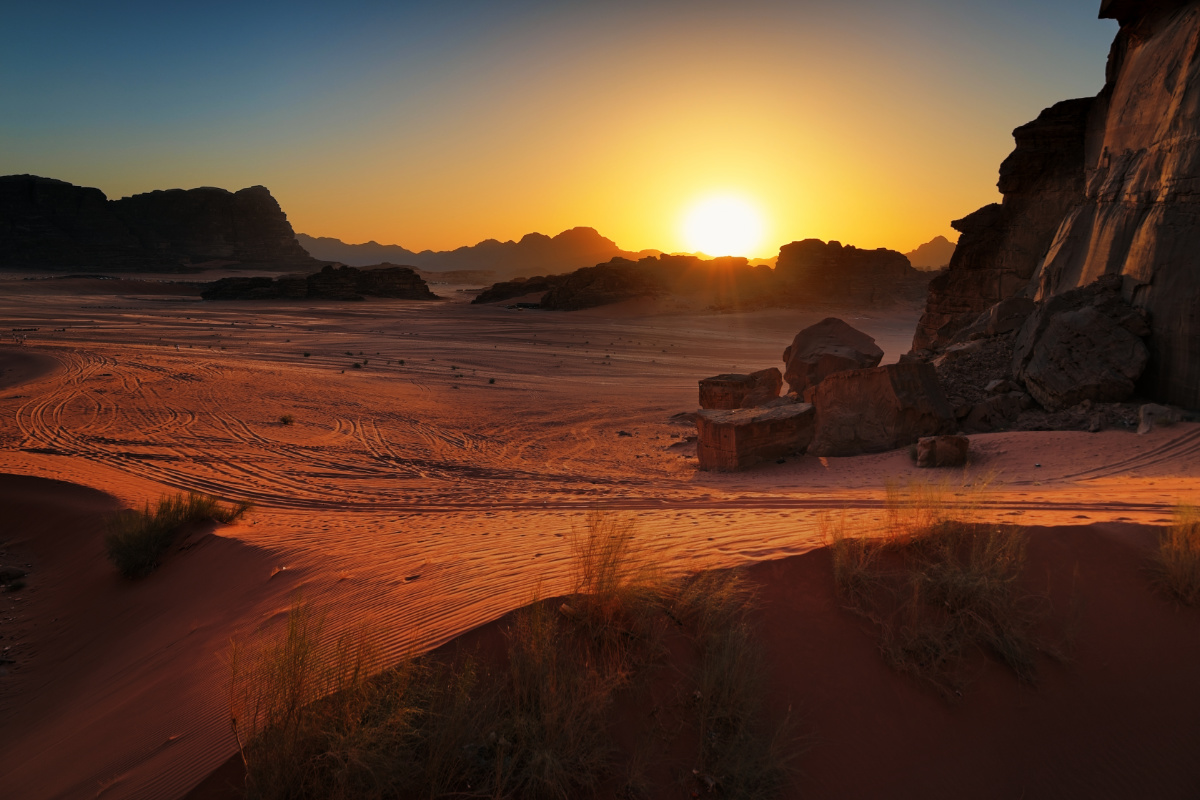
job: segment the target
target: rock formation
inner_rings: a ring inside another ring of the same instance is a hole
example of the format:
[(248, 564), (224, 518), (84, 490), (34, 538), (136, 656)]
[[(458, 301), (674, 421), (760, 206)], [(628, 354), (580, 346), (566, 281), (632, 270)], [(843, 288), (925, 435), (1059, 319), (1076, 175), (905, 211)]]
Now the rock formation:
[(327, 265), (319, 272), (308, 275), (284, 276), (273, 280), (265, 277), (232, 277), (214, 281), (200, 294), (204, 300), (324, 299), (341, 300), (361, 300), (365, 297), (424, 300), (437, 298), (429, 289), (424, 280), (410, 267), (383, 264), (373, 268), (335, 267)]
[(803, 396), (808, 389), (815, 386), (828, 375), (841, 371), (876, 367), (882, 359), (884, 353), (876, 344), (874, 339), (837, 318), (828, 318), (799, 332), (782, 355), (785, 368), (784, 377), (791, 391)]
[(732, 471), (746, 468), (770, 460), (802, 452), (808, 447), (813, 435), (814, 411), (812, 404), (787, 402), (782, 399), (765, 407), (731, 410), (705, 410), (697, 413), (696, 421), (698, 432), (697, 453), (701, 471)]
[(536, 276), (529, 278), (516, 278), (510, 281), (498, 282), (486, 289), (472, 300), (472, 304), (487, 304), (505, 301), (532, 294), (544, 294), (562, 283), (566, 280), (567, 275), (555, 275), (551, 276)]
[(916, 349), (944, 346), (961, 327), (998, 300), (1022, 293), (1041, 300), (1091, 283), (1102, 275), (1121, 275), (1123, 296), (1148, 315), (1150, 361), (1139, 388), (1153, 399), (1200, 409), (1200, 272), (1195, 255), (1200, 248), (1200, 118), (1200, 0), (1104, 0), (1100, 15), (1118, 20), (1121, 26), (1110, 54), (1105, 88), (1096, 99), (1069, 101), (1044, 112), (1035, 123), (1018, 130), (1017, 149), (1000, 171), (1004, 206), (989, 206), (955, 225), (964, 233), (947, 274), (932, 284), (926, 311), (913, 342)]
[(781, 372), (776, 367), (747, 374), (724, 374), (701, 380), (699, 384), (699, 401), (702, 409), (722, 409), (727, 410), (760, 406), (779, 397), (783, 379)]
[(622, 259), (615, 259), (608, 263), (581, 269), (564, 277), (562, 282), (550, 289), (542, 299), (541, 306), (546, 309), (569, 311), (595, 307), (640, 297), (653, 297), (665, 293), (668, 287), (656, 270), (648, 269), (638, 263), (629, 262)]
[(1065, 101), (1045, 110), (1036, 120), (1015, 130), (1016, 150), (1001, 164), (999, 186), (1004, 203), (989, 205), (952, 224), (962, 235), (947, 270), (929, 284), (927, 307), (919, 323), (913, 344), (914, 349), (945, 346), (963, 328), (994, 304), (1025, 291), (1066, 212), (1083, 199), (1084, 134), (1092, 99)]
[(904, 299), (918, 299), (924, 295), (929, 279), (928, 274), (913, 269), (904, 255), (888, 249), (863, 250), (834, 241), (826, 243), (816, 238), (791, 243), (781, 247), (775, 269), (780, 291), (812, 301), (863, 306), (883, 306)]
[(300, 247), (282, 210), (266, 188), (258, 186), (232, 192), (215, 188), (157, 191), (110, 202), (100, 190), (31, 175), (0, 176), (0, 266), (29, 268), (96, 267), (114, 270), (182, 270), (206, 262), (315, 268), (320, 264)]
[(817, 456), (844, 456), (886, 451), (914, 443), (921, 437), (953, 433), (955, 429), (954, 417), (931, 365), (922, 362), (908, 361), (875, 368), (840, 372), (826, 377), (812, 393), (816, 419), (814, 434), (808, 452)]

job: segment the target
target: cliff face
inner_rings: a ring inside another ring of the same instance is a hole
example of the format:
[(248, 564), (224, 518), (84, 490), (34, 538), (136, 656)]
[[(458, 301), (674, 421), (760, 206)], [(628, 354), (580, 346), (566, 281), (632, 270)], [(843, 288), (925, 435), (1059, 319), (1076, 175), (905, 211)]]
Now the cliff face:
[(264, 186), (233, 192), (214, 188), (156, 191), (110, 202), (100, 190), (31, 175), (0, 176), (0, 266), (25, 267), (103, 267), (111, 269), (178, 269), (213, 260), (248, 264), (315, 267), (318, 263), (299, 245), (282, 209)]
[(1105, 274), (1123, 274), (1125, 297), (1148, 314), (1151, 326), (1149, 366), (1142, 387), (1155, 398), (1194, 408), (1200, 407), (1200, 2), (1163, 2), (1146, 3), (1108, 2), (1102, 11), (1123, 23), (1110, 55), (1107, 85), (1099, 97), (1086, 140), (1086, 197), (1065, 217), (1030, 289), (1038, 299), (1086, 285)]
[(1106, 87), (1096, 99), (1060, 103), (1017, 132), (1017, 149), (1000, 171), (1004, 205), (986, 207), (954, 225), (964, 233), (947, 274), (931, 283), (926, 310), (914, 338), (914, 348), (940, 348), (991, 304), (1020, 293), (1041, 300), (1090, 284), (1102, 275), (1122, 275), (1124, 297), (1148, 316), (1150, 361), (1139, 390), (1155, 399), (1200, 409), (1200, 0), (1105, 0), (1100, 15), (1118, 20), (1122, 26), (1110, 53)]
[(946, 271), (930, 283), (926, 310), (919, 323), (912, 347), (919, 349), (943, 346), (991, 305), (1024, 291), (1068, 210), (1084, 199), (1084, 137), (1093, 99), (1064, 101), (1044, 111), (1036, 120), (1015, 130), (1016, 150), (1001, 164), (999, 186), (1004, 198), (1002, 204), (991, 204), (951, 224), (962, 234)]

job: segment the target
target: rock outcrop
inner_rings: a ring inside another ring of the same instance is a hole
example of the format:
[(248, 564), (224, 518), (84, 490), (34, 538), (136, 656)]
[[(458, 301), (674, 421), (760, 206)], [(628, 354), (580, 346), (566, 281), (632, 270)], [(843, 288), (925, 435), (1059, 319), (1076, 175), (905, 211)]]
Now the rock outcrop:
[(699, 384), (699, 401), (702, 409), (720, 409), (725, 410), (758, 407), (779, 397), (783, 379), (781, 372), (775, 367), (748, 374), (724, 374), (701, 380)]
[(1084, 136), (1092, 99), (1064, 101), (1042, 112), (1036, 120), (1015, 130), (1016, 150), (1001, 164), (999, 186), (1004, 202), (989, 205), (951, 224), (962, 234), (946, 271), (929, 284), (927, 305), (914, 337), (913, 349), (936, 348), (950, 343), (958, 332), (994, 304), (1024, 292), (1051, 243), (1064, 215), (1084, 197)]
[(696, 423), (698, 431), (697, 453), (701, 471), (733, 471), (747, 468), (766, 461), (803, 452), (812, 439), (814, 426), (814, 409), (810, 403), (788, 403), (781, 400), (771, 406), (736, 410), (705, 410), (696, 413)]
[(608, 263), (581, 269), (563, 277), (562, 282), (550, 289), (542, 298), (541, 305), (545, 309), (568, 311), (596, 307), (639, 297), (654, 297), (665, 293), (668, 287), (660, 274), (636, 263), (615, 259)]
[(956, 245), (945, 237), (939, 235), (932, 240), (905, 254), (912, 266), (916, 269), (927, 271), (935, 271), (947, 268), (953, 255)]
[(926, 362), (908, 361), (880, 367), (836, 373), (825, 378), (812, 393), (816, 419), (814, 434), (808, 452), (817, 456), (845, 456), (884, 451), (912, 444), (922, 437), (953, 433), (955, 429), (954, 416), (938, 383), (935, 369)]
[(888, 249), (864, 250), (832, 241), (827, 243), (816, 238), (786, 244), (780, 249), (775, 271), (780, 291), (816, 302), (865, 306), (883, 306), (905, 299), (918, 299), (923, 296), (929, 281), (929, 275), (913, 268), (903, 254)]
[(32, 268), (95, 267), (113, 270), (182, 270), (205, 262), (314, 268), (321, 265), (299, 246), (287, 218), (268, 190), (260, 185), (235, 192), (215, 188), (157, 191), (112, 201), (98, 190), (31, 175), (0, 176), (0, 266)]
[(986, 307), (1020, 292), (1041, 300), (1090, 284), (1102, 275), (1120, 275), (1124, 297), (1147, 314), (1151, 330), (1148, 341), (1150, 359), (1138, 389), (1155, 400), (1200, 409), (1200, 269), (1195, 256), (1200, 250), (1200, 89), (1200, 0), (1104, 0), (1100, 15), (1118, 20), (1121, 26), (1110, 53), (1106, 86), (1097, 98), (1059, 104), (1017, 133), (1017, 149), (1002, 169), (1003, 206), (989, 206), (955, 225), (964, 233), (947, 274), (932, 283), (926, 311), (914, 339), (914, 349), (942, 347)]
[(1012, 371), (1042, 407), (1049, 411), (1059, 411), (1088, 400), (1096, 402), (1121, 402), (1132, 396), (1137, 382), (1148, 362), (1148, 351), (1141, 338), (1151, 332), (1142, 314), (1123, 301), (1120, 291), (1122, 281), (1119, 276), (1105, 276), (1090, 286), (1047, 298), (1025, 322), (1014, 340)]
[(411, 267), (384, 264), (373, 268), (335, 267), (327, 265), (319, 272), (308, 275), (291, 275), (274, 279), (263, 277), (234, 277), (221, 279), (210, 284), (200, 295), (206, 300), (326, 299), (337, 300), (361, 300), (367, 297), (422, 300), (437, 299), (425, 282)]
[(527, 278), (517, 278), (510, 281), (500, 282), (493, 285), (486, 289), (472, 300), (472, 304), (487, 304), (505, 301), (532, 294), (544, 294), (562, 283), (566, 280), (567, 275), (555, 275), (553, 276), (538, 276)]
[(828, 318), (799, 332), (782, 356), (785, 366), (784, 379), (789, 383), (789, 390), (802, 396), (828, 375), (847, 370), (870, 368), (878, 365), (884, 354), (873, 338), (836, 318)]

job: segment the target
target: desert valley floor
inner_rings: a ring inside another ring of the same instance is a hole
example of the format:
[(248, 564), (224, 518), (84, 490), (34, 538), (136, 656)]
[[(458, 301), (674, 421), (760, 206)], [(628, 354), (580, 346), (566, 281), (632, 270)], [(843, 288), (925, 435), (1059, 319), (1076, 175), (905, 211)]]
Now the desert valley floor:
[[(881, 510), (887, 483), (930, 478), (902, 452), (838, 459), (796, 457), (738, 474), (698, 473), (690, 425), (670, 418), (695, 409), (698, 378), (775, 366), (796, 331), (826, 316), (839, 316), (877, 338), (889, 364), (908, 348), (918, 308), (866, 313), (841, 309), (771, 310), (725, 314), (643, 301), (570, 314), (471, 305), (459, 287), (433, 286), (445, 301), (204, 303), (187, 284), (89, 279), (19, 280), (0, 283), (0, 474), (0, 491), (11, 514), (0, 540), (30, 566), (30, 590), (1, 595), (0, 794), (7, 797), (178, 797), (235, 752), (226, 715), (228, 637), (283, 615), (297, 590), (332, 610), (333, 625), (377, 624), (392, 658), (438, 645), (529, 601), (568, 589), (568, 535), (591, 508), (614, 509), (636, 519), (640, 533), (674, 569), (735, 565), (806, 553), (822, 544), (816, 519), (823, 510), (871, 519)], [(990, 484), (983, 515), (1028, 526), (1149, 525), (1166, 523), (1177, 503), (1200, 501), (1200, 424), (1181, 424), (1139, 436), (1130, 431), (1001, 433), (973, 436), (973, 465), (935, 479)], [(255, 504), (243, 522), (220, 528), (138, 585), (123, 584), (103, 558), (101, 517), (117, 505), (138, 506), (172, 490), (192, 490)], [(9, 328), (29, 338), (23, 347), (7, 343)]]

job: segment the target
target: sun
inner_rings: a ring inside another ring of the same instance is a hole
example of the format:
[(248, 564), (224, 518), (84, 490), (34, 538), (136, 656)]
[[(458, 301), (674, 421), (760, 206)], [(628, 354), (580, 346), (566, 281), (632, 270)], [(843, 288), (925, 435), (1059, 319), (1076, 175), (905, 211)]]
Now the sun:
[(688, 248), (712, 256), (753, 256), (762, 245), (764, 230), (762, 215), (753, 204), (740, 197), (732, 195), (719, 195), (704, 198), (689, 208), (684, 217), (683, 232)]

